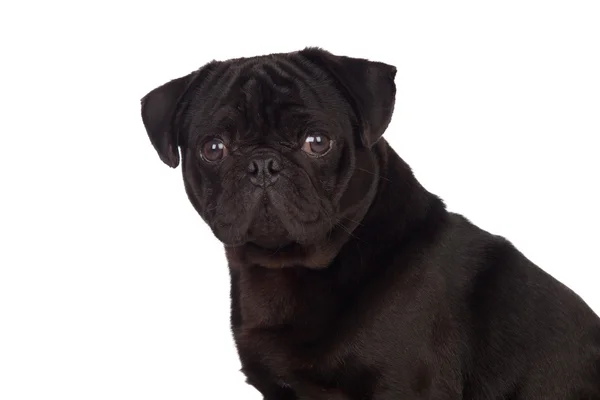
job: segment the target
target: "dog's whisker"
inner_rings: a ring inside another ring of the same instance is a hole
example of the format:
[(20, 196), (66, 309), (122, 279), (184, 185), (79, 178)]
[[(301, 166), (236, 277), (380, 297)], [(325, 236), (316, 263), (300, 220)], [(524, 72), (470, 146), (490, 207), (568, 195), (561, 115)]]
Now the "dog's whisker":
[(388, 178), (384, 176), (368, 170), (358, 167), (356, 167), (356, 170), (364, 172), (372, 175), (381, 179), (388, 180), (386, 181), (390, 182), (392, 181)]
[(355, 239), (359, 240), (366, 243), (366, 241), (362, 239), (357, 236), (352, 232), (344, 225), (340, 223), (338, 223), (335, 225), (341, 228), (349, 235)]
[(346, 219), (360, 226), (364, 226), (364, 224), (358, 221), (356, 221), (348, 217), (344, 216), (342, 218)]
[(270, 254), (271, 256), (275, 256), (282, 248), (282, 246), (278, 246), (273, 253)]

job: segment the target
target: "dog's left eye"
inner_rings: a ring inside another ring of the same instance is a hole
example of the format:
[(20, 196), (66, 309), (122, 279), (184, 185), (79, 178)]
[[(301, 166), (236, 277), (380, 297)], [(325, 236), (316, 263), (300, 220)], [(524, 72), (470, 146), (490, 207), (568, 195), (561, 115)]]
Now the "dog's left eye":
[(204, 143), (202, 147), (201, 154), (203, 159), (209, 162), (215, 162), (220, 160), (226, 156), (228, 152), (227, 148), (222, 140), (215, 138), (213, 138)]
[(314, 155), (319, 156), (323, 155), (328, 152), (331, 147), (331, 140), (327, 136), (320, 134), (314, 134), (306, 137), (305, 143), (304, 143), (302, 148), (304, 152)]

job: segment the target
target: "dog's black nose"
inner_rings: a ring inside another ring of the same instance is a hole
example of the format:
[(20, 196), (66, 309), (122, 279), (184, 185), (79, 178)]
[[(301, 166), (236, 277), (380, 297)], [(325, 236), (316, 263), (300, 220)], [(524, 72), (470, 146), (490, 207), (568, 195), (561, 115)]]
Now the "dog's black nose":
[(282, 169), (281, 162), (274, 157), (269, 156), (267, 157), (261, 157), (252, 159), (249, 164), (247, 170), (251, 182), (255, 185), (261, 187), (266, 187), (270, 186), (276, 182)]

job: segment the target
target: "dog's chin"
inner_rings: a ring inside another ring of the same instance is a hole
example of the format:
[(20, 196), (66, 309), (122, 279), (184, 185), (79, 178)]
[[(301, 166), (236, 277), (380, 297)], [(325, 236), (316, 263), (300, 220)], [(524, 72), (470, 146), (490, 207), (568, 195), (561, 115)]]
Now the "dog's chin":
[(218, 239), (227, 247), (238, 247), (247, 245), (268, 250), (276, 250), (294, 243), (296, 241), (279, 218), (270, 213), (260, 212), (252, 218), (247, 220), (243, 218), (239, 218), (235, 224), (219, 225), (217, 229), (213, 231)]
[[(258, 218), (251, 223), (243, 235), (235, 237), (220, 238), (223, 243), (226, 247), (235, 247), (248, 246), (257, 250), (261, 249), (278, 251), (287, 248), (300, 246), (302, 247), (308, 245), (310, 241), (316, 237), (316, 232), (311, 231), (309, 226), (298, 232), (291, 231), (287, 229), (285, 224), (277, 219), (266, 219)], [(239, 232), (241, 227), (231, 230)]]
[(268, 250), (275, 250), (287, 247), (295, 243), (287, 237), (282, 238), (274, 237), (268, 237), (262, 236), (260, 237), (252, 238), (252, 240), (248, 241), (247, 244)]
[(247, 235), (247, 242), (252, 245), (266, 249), (279, 249), (294, 242), (294, 238), (286, 228), (282, 221), (275, 215), (268, 212), (258, 216), (250, 226)]

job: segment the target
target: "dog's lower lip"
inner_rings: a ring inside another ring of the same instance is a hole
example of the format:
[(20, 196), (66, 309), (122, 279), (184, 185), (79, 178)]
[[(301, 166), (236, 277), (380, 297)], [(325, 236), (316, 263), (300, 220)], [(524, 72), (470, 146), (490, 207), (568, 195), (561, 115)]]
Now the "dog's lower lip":
[(265, 249), (276, 249), (280, 248), (285, 247), (293, 243), (293, 241), (288, 238), (279, 240), (277, 239), (262, 237), (257, 238), (250, 238), (246, 244), (248, 244)]
[(281, 251), (286, 249), (286, 248), (294, 246), (296, 243), (292, 241), (288, 241), (290, 242), (283, 243), (277, 246), (272, 246), (266, 247), (261, 245), (254, 242), (249, 242), (245, 244), (258, 248), (268, 250)]

